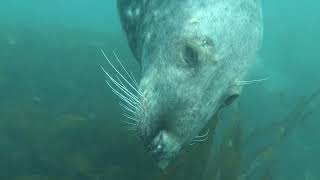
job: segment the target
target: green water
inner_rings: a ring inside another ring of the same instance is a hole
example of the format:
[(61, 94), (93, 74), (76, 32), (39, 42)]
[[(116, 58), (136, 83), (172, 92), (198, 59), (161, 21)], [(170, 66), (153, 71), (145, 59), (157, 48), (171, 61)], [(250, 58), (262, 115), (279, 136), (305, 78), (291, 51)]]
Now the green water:
[[(7, 180), (101, 180), (154, 179), (160, 172), (142, 146), (120, 121), (122, 120), (117, 98), (106, 85), (100, 67), (105, 61), (100, 52), (101, 47), (110, 55), (113, 49), (131, 70), (139, 77), (139, 67), (132, 55), (120, 26), (115, 0), (69, 0), (41, 1), (1, 0), (0, 7), (0, 179)], [(261, 84), (246, 87), (240, 99), (240, 107), (243, 121), (244, 131), (248, 133), (258, 127), (266, 127), (275, 121), (283, 119), (291, 111), (302, 96), (309, 95), (320, 86), (319, 60), (320, 24), (320, 4), (315, 1), (281, 1), (271, 0), (263, 2), (265, 26), (264, 42), (256, 65), (250, 78), (271, 77)], [(319, 107), (305, 122), (297, 124), (290, 134), (277, 148), (271, 171), (273, 179), (320, 179), (319, 157), (318, 153), (320, 149), (319, 140)], [(225, 113), (221, 127), (216, 133), (223, 133), (223, 127), (230, 124), (231, 109)], [(268, 142), (275, 133), (271, 131), (264, 141)], [(256, 147), (252, 145), (246, 147), (251, 150)]]

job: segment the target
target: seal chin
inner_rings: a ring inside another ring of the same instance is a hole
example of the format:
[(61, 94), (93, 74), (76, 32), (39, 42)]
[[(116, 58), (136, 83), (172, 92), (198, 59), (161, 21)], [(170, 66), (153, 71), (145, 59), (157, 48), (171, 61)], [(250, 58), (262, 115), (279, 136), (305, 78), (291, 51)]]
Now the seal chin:
[(158, 167), (162, 169), (163, 170), (167, 168), (170, 163), (176, 156), (179, 152), (181, 148), (181, 145), (177, 142), (179, 142), (176, 137), (168, 132), (168, 131), (163, 130), (158, 133), (158, 134), (154, 139), (151, 144), (151, 153), (153, 157), (157, 162)]
[(165, 170), (168, 166), (171, 160), (160, 160), (157, 164), (157, 165), (161, 170)]

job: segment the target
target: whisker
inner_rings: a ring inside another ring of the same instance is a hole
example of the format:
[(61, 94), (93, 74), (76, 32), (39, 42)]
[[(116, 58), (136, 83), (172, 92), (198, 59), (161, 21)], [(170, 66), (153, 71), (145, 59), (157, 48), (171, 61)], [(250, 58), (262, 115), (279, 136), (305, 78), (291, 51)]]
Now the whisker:
[[(136, 101), (133, 103), (141, 103), (136, 99), (135, 99), (129, 94), (128, 93), (128, 92), (132, 94), (132, 93), (128, 91), (126, 87), (124, 87), (120, 84), (113, 78), (111, 76), (102, 66), (101, 67), (104, 72), (115, 85), (123, 92), (128, 96), (128, 98), (134, 99)], [(109, 86), (112, 90), (117, 91), (120, 95), (121, 93), (111, 86), (109, 82), (107, 81), (106, 81)]]
[(117, 87), (123, 91), (127, 88), (126, 87), (121, 85), (122, 84), (120, 84), (106, 71), (104, 67), (100, 66), (103, 71), (108, 77)]
[(133, 110), (125, 105), (121, 103), (119, 103), (122, 108), (127, 111), (135, 115), (137, 115), (137, 113)]
[(138, 87), (139, 86), (132, 72), (130, 72), (131, 75), (135, 85)]
[(194, 139), (197, 139), (207, 137), (210, 131), (210, 129), (208, 128), (205, 134), (196, 136)]
[[(124, 67), (122, 63), (119, 58), (113, 50), (113, 53), (117, 60), (120, 65), (130, 79), (131, 81), (135, 83), (135, 81), (134, 77), (131, 77), (130, 75)], [(136, 84), (135, 84), (138, 89), (138, 87), (137, 82)]]
[[(122, 115), (129, 119), (135, 121), (133, 122), (138, 122), (138, 120), (136, 118), (132, 117), (131, 116), (124, 113), (122, 113)], [(136, 123), (135, 125), (137, 125)]]
[(208, 138), (208, 136), (203, 139), (195, 139), (191, 141), (195, 142), (203, 142), (207, 140)]
[(135, 102), (132, 100), (124, 96), (116, 90), (111, 87), (111, 86), (107, 81), (107, 83), (112, 89), (112, 93), (113, 92), (120, 98), (125, 102), (131, 106), (131, 107), (135, 108), (137, 106), (136, 102)]
[(114, 94), (120, 98), (119, 104), (122, 110), (122, 115), (129, 120), (122, 120), (122, 122), (130, 126), (128, 130), (131, 131), (136, 131), (139, 138), (142, 138), (138, 131), (137, 127), (139, 115), (142, 110), (141, 101), (142, 95), (139, 89), (139, 86), (132, 72), (129, 73), (123, 65), (116, 53), (113, 50), (113, 54), (117, 60), (118, 64), (122, 67), (117, 69), (115, 65), (111, 63), (110, 59), (106, 55), (104, 51), (100, 49), (104, 57), (108, 63), (112, 67), (112, 71), (115, 71), (115, 74), (112, 74), (106, 70), (102, 65), (100, 67), (107, 77), (106, 82), (111, 89)]
[(119, 78), (120, 77), (116, 76), (118, 80), (126, 91), (127, 91), (129, 97), (133, 99), (137, 102), (140, 103), (137, 96), (135, 95), (131, 92), (124, 86), (122, 82)]
[(130, 87), (137, 93), (142, 97), (141, 93), (134, 87), (133, 86), (123, 75), (119, 72), (111, 62), (102, 49), (101, 50), (101, 51), (103, 55), (107, 61), (110, 65), (117, 73)]
[(265, 78), (252, 80), (241, 80), (243, 81), (239, 80), (237, 80), (234, 82), (238, 85), (248, 85), (259, 82), (265, 81), (270, 79), (270, 77)]
[(126, 123), (124, 124), (136, 126), (136, 124), (134, 123), (129, 122), (121, 120), (123, 121), (120, 122)]
[(131, 97), (127, 97), (121, 94), (119, 91), (112, 87), (110, 83), (106, 80), (107, 85), (112, 89), (112, 93), (113, 91), (118, 97), (122, 99), (126, 102), (134, 107), (139, 104), (139, 103), (131, 99), (129, 98)]
[(129, 104), (133, 107), (137, 106), (140, 104), (137, 102), (133, 100), (135, 99), (131, 99), (131, 98), (126, 96), (122, 94), (118, 91), (114, 89), (111, 90), (119, 97)]

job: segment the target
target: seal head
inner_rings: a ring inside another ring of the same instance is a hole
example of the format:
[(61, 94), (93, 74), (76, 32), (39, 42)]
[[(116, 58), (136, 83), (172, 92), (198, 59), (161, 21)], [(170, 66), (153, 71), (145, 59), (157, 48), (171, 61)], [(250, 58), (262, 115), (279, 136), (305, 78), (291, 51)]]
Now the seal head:
[(118, 0), (118, 7), (123, 27), (126, 33), (129, 44), (134, 55), (140, 63), (142, 71), (142, 78), (139, 84), (139, 89), (141, 93), (140, 104), (136, 110), (137, 128), (140, 137), (157, 161), (159, 167), (165, 169), (180, 151), (192, 142), (206, 125), (212, 116), (221, 108), (232, 103), (240, 94), (241, 86), (235, 82), (243, 79), (254, 59), (262, 41), (263, 24), (260, 4), (259, 0), (131, 0)]

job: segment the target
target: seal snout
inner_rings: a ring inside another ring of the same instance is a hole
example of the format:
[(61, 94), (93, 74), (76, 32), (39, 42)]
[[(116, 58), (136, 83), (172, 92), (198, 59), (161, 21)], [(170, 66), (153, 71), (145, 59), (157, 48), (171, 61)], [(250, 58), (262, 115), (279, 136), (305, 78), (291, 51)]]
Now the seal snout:
[(180, 150), (180, 145), (173, 135), (164, 130), (161, 130), (156, 136), (151, 143), (149, 147), (150, 148), (150, 152), (153, 157), (157, 162), (159, 168), (160, 167), (161, 169), (165, 169), (173, 159)]
[(157, 157), (160, 158), (163, 156), (164, 150), (165, 147), (163, 137), (164, 139), (163, 135), (164, 131), (161, 131), (155, 138), (152, 142), (152, 145), (151, 143), (150, 148), (152, 155)]

